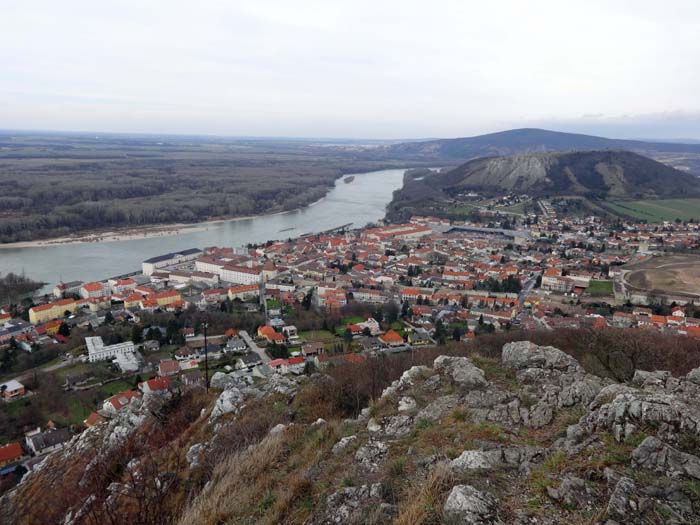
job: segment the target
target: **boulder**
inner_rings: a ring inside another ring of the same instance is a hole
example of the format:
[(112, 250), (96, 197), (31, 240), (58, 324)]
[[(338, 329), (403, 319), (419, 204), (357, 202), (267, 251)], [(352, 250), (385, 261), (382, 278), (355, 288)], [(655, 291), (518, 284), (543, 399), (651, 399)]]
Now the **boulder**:
[(488, 450), (466, 450), (458, 457), (450, 463), (451, 468), (457, 472), (464, 473), (471, 470), (502, 468), (519, 468), (531, 463), (540, 461), (545, 458), (546, 450), (541, 448), (530, 446), (515, 446), (507, 447), (497, 446)]
[(582, 496), (586, 493), (584, 480), (580, 478), (572, 476), (565, 477), (557, 488), (550, 486), (547, 487), (547, 493), (550, 498), (563, 504), (570, 508), (578, 507)]
[(517, 370), (523, 370), (531, 368), (537, 368), (557, 371), (567, 373), (584, 373), (584, 370), (574, 358), (558, 349), (551, 347), (545, 347), (536, 345), (528, 341), (521, 341), (519, 342), (507, 343), (502, 350), (502, 364), (509, 368)]
[(352, 443), (357, 440), (357, 435), (352, 435), (350, 436), (344, 437), (337, 442), (332, 448), (331, 451), (334, 454), (338, 454), (344, 450)]
[(382, 463), (388, 452), (388, 446), (382, 441), (371, 439), (368, 443), (360, 447), (355, 454), (355, 461), (363, 467), (371, 471), (376, 471), (379, 467), (380, 463)]
[(349, 487), (343, 488), (330, 495), (326, 499), (326, 507), (325, 516), (321, 523), (338, 524), (343, 524), (353, 522), (361, 522), (363, 511), (367, 511), (370, 506), (373, 507), (382, 499), (382, 493), (381, 484), (377, 483), (370, 485), (364, 485), (357, 487)]
[(438, 357), (434, 360), (433, 369), (448, 377), (459, 387), (469, 389), (482, 388), (487, 386), (488, 382), (483, 371), (472, 363), (471, 360), (465, 357), (452, 357), (443, 355)]
[(700, 479), (700, 458), (691, 454), (685, 453), (674, 448), (668, 445), (656, 437), (648, 436), (632, 453), (632, 464), (637, 467), (645, 468), (665, 475), (671, 477), (677, 477), (683, 475), (696, 479)]
[(457, 525), (486, 525), (499, 523), (496, 510), (496, 500), (489, 495), (476, 489), (469, 485), (458, 485), (453, 487), (444, 505), (443, 511), (446, 520), (450, 523)]
[(407, 396), (403, 396), (399, 401), (398, 406), (398, 412), (409, 412), (415, 410), (417, 407), (417, 403), (415, 399), (411, 397)]
[(625, 522), (628, 515), (634, 509), (632, 500), (630, 498), (631, 494), (635, 491), (636, 486), (633, 480), (627, 477), (621, 477), (617, 482), (608, 502), (606, 510), (608, 518), (622, 522)]
[(186, 459), (188, 463), (190, 469), (200, 466), (200, 456), (202, 452), (206, 449), (206, 445), (201, 443), (196, 443), (189, 448), (186, 454)]
[(244, 399), (242, 392), (236, 387), (226, 389), (222, 392), (217, 400), (210, 416), (209, 421), (212, 422), (221, 416), (228, 413), (236, 411), (240, 406)]
[(237, 379), (231, 375), (221, 372), (216, 371), (210, 380), (210, 387), (216, 389), (225, 389), (228, 387), (234, 387), (237, 383)]
[(439, 398), (430, 403), (419, 412), (416, 418), (419, 420), (423, 419), (433, 421), (437, 421), (452, 411), (460, 403), (460, 398), (456, 395), (448, 395)]

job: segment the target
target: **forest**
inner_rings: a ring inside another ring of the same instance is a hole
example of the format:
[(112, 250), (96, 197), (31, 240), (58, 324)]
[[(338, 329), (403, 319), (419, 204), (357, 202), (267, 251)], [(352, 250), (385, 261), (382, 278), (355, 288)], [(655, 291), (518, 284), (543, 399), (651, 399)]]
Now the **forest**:
[(342, 174), (406, 166), (403, 162), (384, 159), (363, 160), (347, 149), (300, 141), (245, 140), (172, 137), (156, 140), (152, 137), (94, 136), (70, 135), (0, 134), (0, 243), (6, 243), (67, 236), (77, 233), (105, 229), (137, 227), (160, 224), (184, 223), (289, 210), (304, 206), (322, 197)]

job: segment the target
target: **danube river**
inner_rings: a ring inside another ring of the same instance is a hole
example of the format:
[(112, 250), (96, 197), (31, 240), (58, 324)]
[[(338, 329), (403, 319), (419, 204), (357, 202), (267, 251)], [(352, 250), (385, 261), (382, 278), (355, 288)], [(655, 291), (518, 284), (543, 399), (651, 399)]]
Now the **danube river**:
[(9, 272), (24, 273), (31, 278), (49, 283), (50, 287), (60, 281), (80, 280), (85, 281), (98, 280), (140, 270), (142, 260), (158, 255), (193, 247), (220, 246), (239, 247), (247, 244), (287, 238), (326, 230), (350, 223), (355, 227), (361, 227), (384, 217), (386, 205), (391, 201), (393, 191), (402, 187), (404, 169), (394, 169), (359, 174), (355, 174), (353, 182), (344, 183), (342, 178), (337, 180), (334, 188), (321, 200), (303, 209), (286, 213), (210, 223), (192, 231), (174, 235), (120, 241), (62, 244), (24, 248), (0, 248), (0, 275)]

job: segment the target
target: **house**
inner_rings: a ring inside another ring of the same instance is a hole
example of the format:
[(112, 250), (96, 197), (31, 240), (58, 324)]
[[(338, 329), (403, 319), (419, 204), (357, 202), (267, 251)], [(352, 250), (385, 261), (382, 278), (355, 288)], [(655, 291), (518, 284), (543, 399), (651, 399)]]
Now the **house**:
[(101, 415), (97, 412), (92, 412), (83, 422), (87, 428), (92, 427), (97, 425), (107, 420)]
[(51, 429), (43, 432), (33, 433), (25, 438), (27, 448), (35, 455), (44, 455), (59, 449), (63, 447), (71, 438), (69, 430), (66, 428), (55, 430)]
[(301, 353), (305, 356), (315, 356), (324, 353), (325, 347), (322, 342), (305, 342), (302, 346)]
[(294, 339), (298, 339), (298, 332), (296, 326), (292, 325), (287, 325), (282, 328), (282, 333), (286, 338), (290, 340)]
[(236, 362), (236, 369), (242, 369), (246, 368), (250, 369), (263, 363), (258, 354), (253, 352), (249, 354), (241, 356)]
[[(140, 383), (138, 385), (139, 390), (144, 394), (149, 393), (163, 391), (167, 391), (171, 385), (171, 381), (169, 377), (156, 377)], [(177, 361), (173, 361), (171, 362), (177, 363)]]
[(204, 381), (204, 376), (202, 372), (198, 370), (194, 370), (196, 371), (186, 373), (182, 375), (181, 380), (183, 385), (190, 386), (199, 385), (203, 385)]
[(137, 399), (141, 397), (141, 393), (133, 390), (129, 390), (114, 395), (104, 401), (103, 406), (104, 412), (114, 415), (120, 410), (131, 403), (133, 399)]
[(26, 392), (24, 385), (15, 380), (11, 380), (5, 383), (0, 384), (0, 390), (3, 399), (11, 399), (23, 396)]
[(79, 296), (85, 299), (101, 297), (101, 296), (110, 294), (108, 290), (102, 283), (98, 282), (89, 282), (81, 286), (79, 290)]
[(265, 325), (258, 328), (258, 336), (265, 339), (268, 343), (284, 344), (286, 340), (282, 334), (278, 333), (270, 326)]
[(392, 329), (390, 329), (384, 334), (378, 336), (379, 341), (385, 345), (392, 347), (401, 346), (405, 344), (403, 337), (399, 333)]
[(288, 370), (295, 374), (299, 374), (303, 373), (305, 366), (305, 360), (303, 356), (296, 356), (288, 359), (287, 362)]
[(13, 442), (6, 445), (0, 447), (0, 468), (5, 466), (16, 462), (20, 460), (24, 454), (21, 444), (18, 442)]
[(424, 330), (417, 330), (408, 334), (408, 343), (413, 346), (424, 346), (433, 343), (428, 333)]
[(247, 345), (243, 339), (237, 336), (233, 336), (228, 340), (224, 349), (224, 353), (245, 353), (248, 349)]
[(162, 360), (157, 366), (157, 372), (159, 376), (170, 376), (178, 374), (180, 370), (180, 363), (176, 360)]
[(198, 360), (202, 357), (198, 350), (186, 346), (179, 349), (175, 352), (175, 358), (179, 361), (183, 361)]
[(282, 374), (286, 374), (289, 372), (288, 367), (288, 359), (278, 358), (268, 362), (266, 365), (276, 372)]

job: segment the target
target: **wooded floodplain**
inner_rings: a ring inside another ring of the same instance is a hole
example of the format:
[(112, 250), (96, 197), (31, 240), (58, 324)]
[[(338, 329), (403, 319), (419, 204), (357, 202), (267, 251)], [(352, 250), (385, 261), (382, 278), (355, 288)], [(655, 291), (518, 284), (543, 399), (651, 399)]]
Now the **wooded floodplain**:
[(121, 135), (43, 134), (0, 132), (0, 242), (5, 243), (67, 236), (88, 231), (179, 223), (191, 223), (212, 219), (237, 217), (290, 210), (305, 206), (323, 197), (342, 174), (406, 166), (405, 162), (376, 158), (360, 158), (351, 146), (308, 141), (254, 140), (195, 137), (128, 137)]

